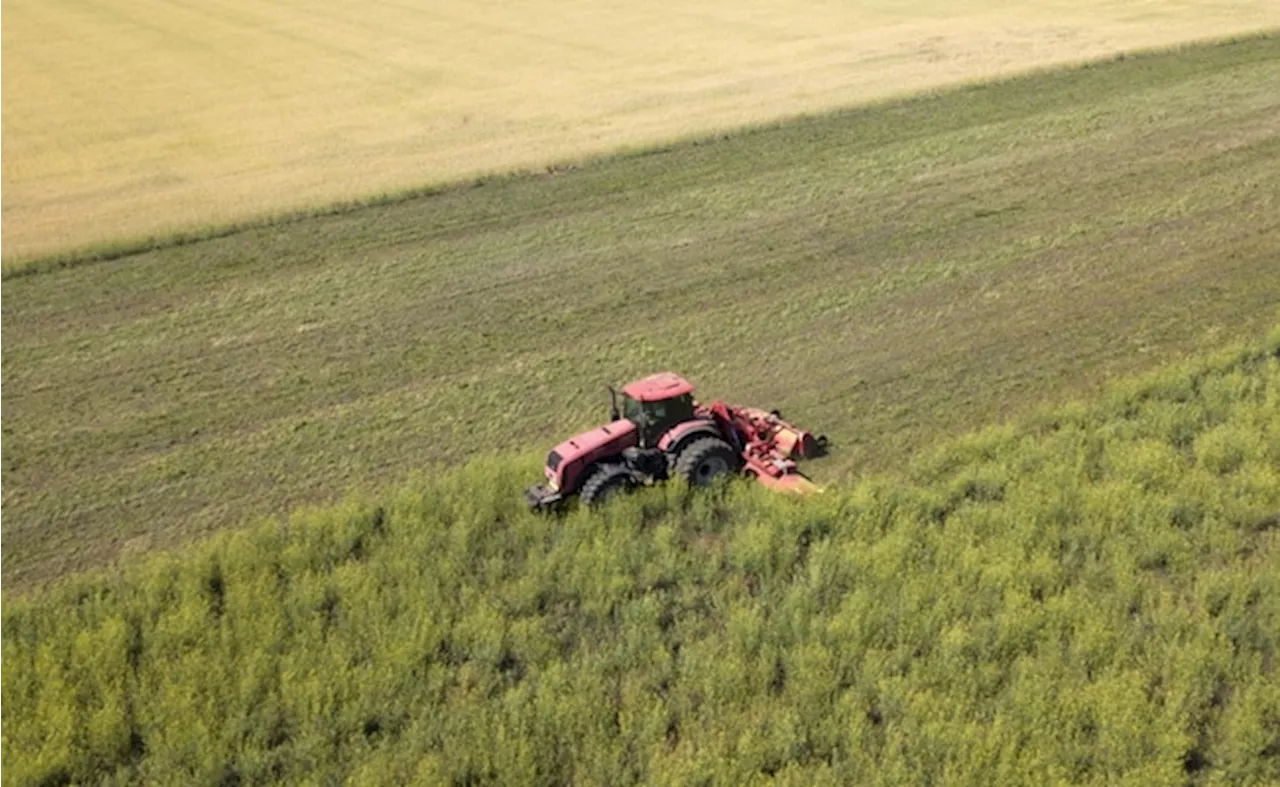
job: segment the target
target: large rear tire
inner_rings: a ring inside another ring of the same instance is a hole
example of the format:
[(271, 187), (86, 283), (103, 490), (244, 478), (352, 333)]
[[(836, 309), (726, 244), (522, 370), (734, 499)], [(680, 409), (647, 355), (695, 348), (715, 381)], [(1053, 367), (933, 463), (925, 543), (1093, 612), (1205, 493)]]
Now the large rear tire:
[(693, 441), (681, 451), (677, 458), (675, 467), (676, 475), (683, 478), (692, 486), (707, 486), (716, 478), (729, 474), (737, 470), (741, 463), (740, 458), (728, 443), (718, 437), (705, 437)]
[(598, 507), (617, 494), (627, 492), (635, 486), (635, 481), (628, 468), (617, 465), (603, 465), (596, 468), (583, 484), (579, 496), (581, 503), (588, 507)]

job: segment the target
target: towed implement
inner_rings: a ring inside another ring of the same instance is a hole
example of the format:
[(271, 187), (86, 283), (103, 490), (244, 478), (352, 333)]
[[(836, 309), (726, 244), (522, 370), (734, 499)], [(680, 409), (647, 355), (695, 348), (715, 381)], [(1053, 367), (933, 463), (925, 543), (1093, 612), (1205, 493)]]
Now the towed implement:
[(825, 454), (827, 441), (783, 420), (780, 413), (718, 402), (706, 405), (694, 400), (692, 383), (669, 371), (631, 382), (619, 393), (610, 387), (611, 422), (563, 441), (549, 452), (544, 470), (547, 482), (530, 487), (524, 494), (532, 509), (551, 509), (576, 496), (587, 506), (599, 505), (616, 493), (678, 477), (695, 486), (705, 486), (725, 474), (742, 473), (775, 490), (801, 494), (817, 491), (817, 486), (799, 472), (796, 460)]

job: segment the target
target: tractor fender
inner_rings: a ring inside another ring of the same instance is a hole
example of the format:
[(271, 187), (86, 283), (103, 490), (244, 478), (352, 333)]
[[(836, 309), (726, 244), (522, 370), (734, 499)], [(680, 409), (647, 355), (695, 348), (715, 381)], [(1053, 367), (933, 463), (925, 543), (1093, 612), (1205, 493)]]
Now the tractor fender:
[(724, 439), (724, 435), (714, 421), (709, 419), (696, 419), (679, 424), (666, 432), (660, 439), (657, 448), (671, 455), (678, 454), (680, 450), (692, 440), (709, 436)]

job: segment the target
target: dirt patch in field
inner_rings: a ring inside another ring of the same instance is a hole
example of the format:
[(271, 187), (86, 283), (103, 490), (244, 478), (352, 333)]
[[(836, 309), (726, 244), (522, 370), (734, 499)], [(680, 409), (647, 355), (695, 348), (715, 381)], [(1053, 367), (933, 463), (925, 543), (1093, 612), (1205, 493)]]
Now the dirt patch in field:
[(712, 0), (708, 3), (535, 0), (524, 3), (351, 4), (292, 0), (267, 6), (242, 0), (200, 6), (147, 0), (50, 1), (16, 0), (5, 9), (3, 91), (3, 255), (5, 263), (88, 245), (223, 223), (490, 172), (543, 166), (561, 160), (915, 91), (929, 87), (1200, 38), (1280, 26), (1280, 6), (1269, 0), (1154, 2), (1099, 1), (1019, 3), (990, 0), (837, 3), (820, 0)]

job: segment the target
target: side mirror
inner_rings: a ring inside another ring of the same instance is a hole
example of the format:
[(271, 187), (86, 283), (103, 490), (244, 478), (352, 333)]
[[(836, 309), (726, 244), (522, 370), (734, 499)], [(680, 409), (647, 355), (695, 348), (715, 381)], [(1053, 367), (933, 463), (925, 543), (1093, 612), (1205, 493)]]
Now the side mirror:
[(617, 392), (611, 385), (607, 387), (610, 397), (610, 413), (611, 421), (616, 421), (620, 419), (620, 414), (617, 402)]

